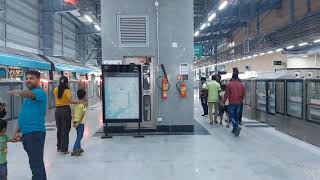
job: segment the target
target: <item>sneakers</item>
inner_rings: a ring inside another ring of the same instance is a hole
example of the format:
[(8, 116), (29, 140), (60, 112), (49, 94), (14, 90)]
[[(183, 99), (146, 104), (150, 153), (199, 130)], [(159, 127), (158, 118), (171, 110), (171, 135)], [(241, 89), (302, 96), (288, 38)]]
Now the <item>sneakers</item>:
[(203, 117), (209, 115), (207, 114), (202, 114), (201, 116)]
[(80, 156), (81, 154), (81, 152), (80, 151), (76, 151), (74, 150), (71, 154), (71, 156)]
[(238, 127), (235, 131), (234, 133), (235, 137), (238, 137), (239, 136), (241, 131), (241, 127)]
[(73, 150), (73, 153), (72, 151), (71, 156), (81, 156), (84, 151), (82, 148), (79, 150)]

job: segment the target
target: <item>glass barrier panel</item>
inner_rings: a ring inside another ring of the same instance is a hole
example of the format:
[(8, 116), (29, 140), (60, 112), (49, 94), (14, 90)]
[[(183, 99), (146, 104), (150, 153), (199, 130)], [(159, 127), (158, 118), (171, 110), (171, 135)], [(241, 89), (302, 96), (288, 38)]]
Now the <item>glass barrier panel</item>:
[(93, 97), (94, 95), (94, 82), (93, 81), (89, 81), (89, 85), (88, 83), (89, 87), (88, 88), (89, 94), (88, 92), (88, 97)]
[(278, 81), (280, 82), (276, 82), (276, 111), (278, 113), (284, 114), (285, 112), (285, 82), (283, 81)]
[(307, 116), (308, 120), (320, 122), (320, 82), (308, 82), (307, 95), (308, 100), (306, 101), (308, 102), (307, 107)]
[(53, 82), (49, 82), (48, 89), (49, 92), (48, 95), (49, 93), (48, 97), (49, 109), (51, 109), (55, 107), (55, 97), (53, 91), (55, 87), (55, 86)]
[[(13, 106), (14, 118), (18, 118), (20, 112), (22, 107), (23, 100), (22, 98), (17, 96), (13, 96)], [(13, 85), (13, 90), (22, 90), (23, 88), (22, 84), (17, 84)]]
[(301, 118), (302, 118), (302, 101), (303, 97), (302, 86), (302, 82), (300, 81), (292, 82), (288, 81), (287, 84), (287, 114), (294, 117)]
[(11, 120), (12, 118), (11, 113), (12, 115), (12, 111), (11, 106), (12, 108), (11, 100), (11, 96), (8, 95), (8, 91), (10, 91), (10, 84), (0, 84), (0, 101), (1, 103), (5, 103), (6, 105), (6, 112), (7, 112), (6, 116), (2, 119), (7, 120)]
[(266, 101), (266, 82), (260, 81), (258, 81), (257, 84), (257, 109), (262, 111), (266, 112), (266, 106), (267, 108)]
[(268, 112), (274, 114), (275, 114), (275, 82), (268, 82)]
[(245, 81), (245, 85), (246, 95), (244, 104), (247, 105), (249, 105), (250, 107), (251, 103), (251, 81)]

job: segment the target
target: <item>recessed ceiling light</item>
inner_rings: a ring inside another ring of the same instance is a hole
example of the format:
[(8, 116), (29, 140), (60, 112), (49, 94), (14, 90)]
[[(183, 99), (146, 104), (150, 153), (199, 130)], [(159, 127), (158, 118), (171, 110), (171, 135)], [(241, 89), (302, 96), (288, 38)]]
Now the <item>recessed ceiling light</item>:
[(300, 47), (308, 45), (308, 43), (306, 42), (302, 43), (299, 44)]
[(291, 46), (287, 46), (286, 49), (292, 49), (296, 46), (292, 45)]

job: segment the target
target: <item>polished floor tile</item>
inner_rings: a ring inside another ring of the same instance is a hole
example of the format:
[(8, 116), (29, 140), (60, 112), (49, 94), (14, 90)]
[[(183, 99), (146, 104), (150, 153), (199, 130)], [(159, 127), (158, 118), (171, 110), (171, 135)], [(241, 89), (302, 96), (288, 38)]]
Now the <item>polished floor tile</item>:
[[(98, 180), (102, 179), (115, 180), (209, 180), (217, 179), (230, 180), (238, 179), (243, 180), (318, 180), (320, 176), (320, 148), (308, 144), (278, 132), (269, 127), (244, 128), (240, 137), (236, 138), (232, 136), (229, 129), (216, 125), (210, 126), (206, 117), (201, 117), (201, 108), (198, 101), (195, 106), (195, 119), (212, 134), (210, 135), (147, 136), (141, 139), (135, 139), (131, 137), (115, 137), (111, 139), (101, 139), (94, 135), (101, 125), (101, 103), (89, 110), (83, 143), (85, 153), (80, 157), (72, 157), (68, 155), (63, 155), (56, 152), (56, 144), (55, 131), (49, 131), (47, 134), (45, 150), (45, 161), (49, 180)], [(21, 144), (10, 144), (8, 157), (9, 179), (14, 180), (30, 180), (31, 175), (26, 154), (23, 149)], [(75, 130), (70, 133), (71, 148), (75, 138)], [(246, 122), (254, 122), (247, 119)]]

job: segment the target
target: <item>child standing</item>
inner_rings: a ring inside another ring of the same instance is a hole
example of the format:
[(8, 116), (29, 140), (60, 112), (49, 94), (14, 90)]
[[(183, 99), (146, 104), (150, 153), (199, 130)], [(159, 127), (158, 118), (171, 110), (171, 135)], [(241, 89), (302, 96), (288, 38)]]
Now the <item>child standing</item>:
[(0, 109), (0, 179), (3, 180), (7, 180), (7, 176), (8, 172), (7, 167), (7, 143), (10, 142), (18, 142), (18, 141), (11, 139), (6, 135), (7, 123), (5, 120), (1, 119), (2, 118), (4, 117), (6, 113), (5, 112), (4, 106), (2, 103)]
[[(221, 100), (221, 103), (222, 107), (220, 117), (220, 124), (222, 124), (223, 118), (224, 113), (226, 113), (227, 117), (227, 121), (226, 121), (227, 123), (226, 127), (229, 128), (230, 126), (230, 120), (228, 110), (229, 101), (227, 100), (224, 105)], [(226, 85), (224, 84), (222, 85), (221, 86), (220, 99), (223, 100), (226, 89)]]
[[(71, 156), (80, 156), (84, 151), (81, 147), (81, 141), (83, 137), (84, 131), (84, 118), (86, 110), (85, 104), (81, 103), (74, 106), (73, 121), (73, 127), (76, 128), (77, 133), (77, 137), (73, 148), (73, 153), (72, 151)], [(77, 91), (78, 100), (79, 99), (80, 101), (84, 100), (84, 99), (86, 95), (86, 91), (81, 89)]]

